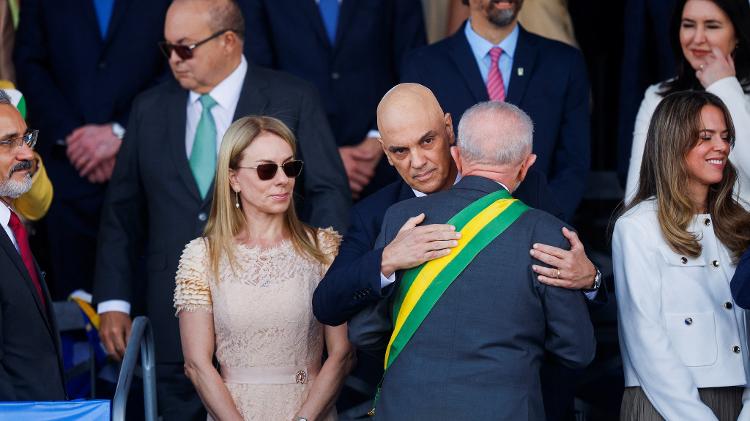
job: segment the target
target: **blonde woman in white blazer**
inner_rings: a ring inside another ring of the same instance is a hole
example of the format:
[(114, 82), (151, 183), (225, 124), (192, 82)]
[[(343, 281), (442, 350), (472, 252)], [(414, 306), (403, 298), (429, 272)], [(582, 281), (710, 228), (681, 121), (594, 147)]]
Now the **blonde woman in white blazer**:
[(682, 56), (678, 63), (678, 74), (676, 78), (648, 87), (636, 117), (625, 194), (625, 203), (630, 203), (636, 193), (647, 130), (656, 107), (666, 94), (684, 90), (704, 90), (718, 96), (727, 105), (735, 126), (737, 142), (730, 155), (730, 159), (738, 171), (738, 195), (747, 208), (750, 203), (750, 5), (745, 0), (679, 0), (675, 6), (682, 14), (675, 16), (670, 32), (673, 36), (674, 54)]
[(737, 259), (750, 242), (750, 216), (732, 195), (737, 174), (727, 158), (735, 135), (729, 112), (719, 98), (707, 92), (686, 91), (668, 95), (656, 109), (647, 135), (641, 179), (633, 201), (616, 222), (613, 237), (613, 258), (621, 352), (625, 375), (625, 389), (621, 411), (621, 420), (664, 420), (695, 421), (750, 419), (750, 390), (745, 388), (750, 378), (750, 364), (745, 311), (734, 303), (729, 286)]

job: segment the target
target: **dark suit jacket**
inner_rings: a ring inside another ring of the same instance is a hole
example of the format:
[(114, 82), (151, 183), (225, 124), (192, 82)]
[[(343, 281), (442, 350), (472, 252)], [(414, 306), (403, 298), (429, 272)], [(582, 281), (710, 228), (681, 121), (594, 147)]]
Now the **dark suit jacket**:
[(619, 101), (617, 160), (617, 172), (621, 185), (625, 187), (632, 148), (635, 119), (646, 89), (651, 85), (672, 78), (677, 74), (671, 46), (670, 24), (676, 0), (626, 0), (624, 10), (624, 22), (627, 22), (624, 33), (620, 82)]
[(43, 157), (50, 177), (55, 182), (55, 195), (60, 198), (73, 199), (104, 193), (104, 185), (93, 184), (80, 177), (65, 155), (64, 147), (52, 146), (83, 124), (100, 124), (115, 122), (127, 126), (131, 104), (136, 95), (156, 83), (158, 77), (165, 75), (166, 62), (156, 43), (163, 38), (163, 23), (170, 0), (115, 0), (106, 38), (102, 39), (92, 0), (24, 0), (21, 10), (14, 55), (19, 87), (27, 99), (29, 127), (41, 130), (37, 148)]
[(750, 309), (750, 248), (742, 255), (730, 284), (733, 299), (735, 300), (736, 304), (745, 309)]
[(52, 302), (45, 284), (43, 274), (37, 269), (48, 308), (43, 307), (42, 303), (19, 253), (4, 230), (0, 229), (0, 300), (0, 401), (26, 401), (65, 400), (66, 396), (59, 336), (53, 311), (47, 311)]
[[(99, 237), (94, 292), (95, 302), (117, 299), (133, 302), (136, 295), (145, 294), (148, 315), (154, 327), (157, 362), (182, 362), (178, 325), (172, 305), (175, 274), (181, 251), (189, 241), (201, 235), (210, 210), (213, 186), (202, 201), (190, 169), (185, 149), (185, 128), (188, 93), (173, 80), (141, 94), (135, 101), (126, 135), (105, 200)], [(303, 174), (297, 181), (298, 192), (301, 196), (297, 202), (302, 219), (316, 226), (332, 226), (341, 231), (346, 228), (349, 193), (341, 163), (314, 88), (307, 83), (291, 76), (251, 65), (248, 69), (234, 118), (255, 114), (269, 115), (280, 119), (292, 129), (298, 140), (298, 156), (306, 162)], [(146, 291), (133, 291), (133, 270), (137, 258), (145, 250), (147, 281)]]
[[(538, 282), (530, 266), (541, 262), (533, 260), (528, 252), (533, 243), (538, 242), (566, 248), (567, 242), (561, 234), (562, 222), (541, 210), (530, 209), (478, 254), (444, 293), (385, 374), (375, 413), (383, 419), (467, 419), (539, 420), (544, 418), (539, 370), (546, 351), (569, 367), (584, 367), (594, 358), (595, 342), (586, 304), (581, 292), (546, 286)], [(425, 223), (443, 223), (474, 201), (500, 188), (493, 180), (469, 175), (450, 190), (396, 204), (387, 211), (376, 247), (389, 243), (409, 216), (423, 212), (427, 215)], [(369, 343), (360, 339), (374, 334), (387, 340), (393, 327), (387, 306), (379, 306), (380, 312), (372, 313), (373, 319), (354, 319), (349, 326), (354, 345), (366, 349), (371, 346), (380, 347), (382, 342)]]
[[(571, 219), (585, 190), (590, 163), (589, 87), (584, 59), (580, 51), (567, 45), (532, 34), (520, 28), (506, 101), (518, 106), (530, 116), (534, 123), (534, 152), (539, 156), (534, 167), (548, 177), (550, 187), (562, 208), (565, 221)], [(462, 27), (452, 36), (440, 42), (414, 51), (407, 56), (402, 73), (402, 82), (417, 82), (431, 89), (444, 109), (458, 121), (464, 111), (476, 103), (489, 100), (486, 87)]]
[[(375, 111), (378, 103), (387, 90), (399, 81), (399, 71), (405, 52), (426, 44), (426, 37), (420, 0), (345, 0), (341, 3), (335, 42), (331, 45), (315, 0), (239, 0), (247, 25), (246, 54), (256, 64), (288, 72), (313, 83), (320, 91), (330, 125), (339, 146), (359, 144), (370, 129), (377, 129)], [(367, 192), (373, 192), (397, 179), (397, 174), (383, 158)]]
[[(350, 224), (335, 260), (314, 292), (313, 301), (313, 311), (317, 319), (322, 323), (335, 326), (345, 322), (369, 304), (376, 302), (382, 297), (380, 283), (380, 270), (383, 248), (375, 248), (375, 242), (379, 234), (386, 210), (393, 204), (415, 197), (413, 191), (402, 179), (389, 185), (352, 207), (350, 214)], [(559, 216), (559, 208), (552, 198), (544, 175), (531, 170), (514, 195), (529, 205), (546, 211)]]

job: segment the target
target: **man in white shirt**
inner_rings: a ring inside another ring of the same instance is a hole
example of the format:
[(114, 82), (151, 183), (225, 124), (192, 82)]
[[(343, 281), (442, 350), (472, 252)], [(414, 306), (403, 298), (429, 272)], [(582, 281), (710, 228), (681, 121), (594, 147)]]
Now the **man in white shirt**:
[[(96, 267), (94, 295), (102, 321), (100, 334), (109, 354), (120, 359), (124, 352), (130, 327), (130, 304), (143, 298), (155, 332), (159, 410), (164, 419), (206, 419), (201, 403), (183, 372), (178, 324), (172, 306), (175, 273), (181, 250), (191, 240), (201, 235), (210, 210), (217, 153), (223, 134), (233, 120), (251, 114), (274, 116), (286, 123), (297, 136), (299, 159), (305, 160), (305, 169), (297, 192), (301, 197), (298, 210), (302, 219), (316, 226), (332, 226), (339, 230), (346, 229), (349, 194), (345, 174), (323, 111), (313, 87), (298, 79), (250, 65), (242, 55), (244, 21), (235, 1), (182, 0), (173, 2), (168, 11), (164, 31), (166, 41), (160, 46), (168, 58), (175, 79), (146, 92), (136, 99), (103, 210)], [(139, 257), (145, 256), (146, 284), (139, 291), (135, 269)]]

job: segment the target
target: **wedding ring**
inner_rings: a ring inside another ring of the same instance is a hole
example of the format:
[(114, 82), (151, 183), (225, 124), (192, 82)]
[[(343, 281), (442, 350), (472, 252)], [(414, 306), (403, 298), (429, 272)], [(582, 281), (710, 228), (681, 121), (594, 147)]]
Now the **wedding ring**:
[(560, 276), (560, 270), (558, 269), (554, 269), (556, 270), (555, 274), (555, 278), (559, 278)]
[(703, 70), (704, 68), (704, 64), (700, 64), (699, 66), (700, 70)]

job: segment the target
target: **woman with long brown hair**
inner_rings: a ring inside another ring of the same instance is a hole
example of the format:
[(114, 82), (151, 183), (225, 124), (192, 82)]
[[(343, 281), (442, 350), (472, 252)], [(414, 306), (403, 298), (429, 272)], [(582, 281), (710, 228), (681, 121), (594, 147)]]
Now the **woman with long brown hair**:
[[(316, 229), (300, 222), (295, 213), (293, 198), (295, 179), (302, 171), (302, 161), (296, 160), (294, 135), (281, 121), (269, 117), (245, 117), (234, 122), (226, 132), (219, 150), (212, 208), (203, 237), (195, 239), (185, 247), (178, 267), (174, 302), (180, 321), (180, 330), (186, 373), (193, 383), (211, 418), (225, 420), (245, 419), (314, 420), (336, 419), (333, 404), (340, 387), (351, 366), (352, 351), (346, 336), (346, 325), (325, 328), (313, 318), (311, 306), (312, 293), (338, 251), (340, 236), (331, 229)], [(212, 362), (214, 353), (221, 367), (217, 371)], [(321, 365), (324, 345), (329, 356)]]
[(637, 192), (616, 223), (613, 238), (613, 256), (621, 352), (625, 374), (625, 389), (621, 411), (622, 420), (736, 420), (742, 410), (743, 417), (750, 417), (750, 405), (743, 406), (743, 392), (750, 376), (745, 312), (733, 302), (729, 285), (737, 260), (750, 243), (750, 216), (737, 201), (733, 189), (738, 173), (727, 159), (734, 142), (735, 131), (728, 109), (717, 96), (703, 91), (683, 91), (666, 96), (656, 108), (648, 130)]
[(738, 170), (738, 185), (737, 192), (744, 206), (750, 207), (750, 6), (747, 0), (677, 0), (670, 28), (670, 36), (677, 69), (677, 77), (648, 87), (636, 118), (625, 195), (626, 204), (631, 201), (636, 192), (647, 131), (655, 109), (662, 99), (672, 93), (691, 90), (709, 92), (719, 97), (726, 105), (734, 121), (737, 143), (729, 157)]

